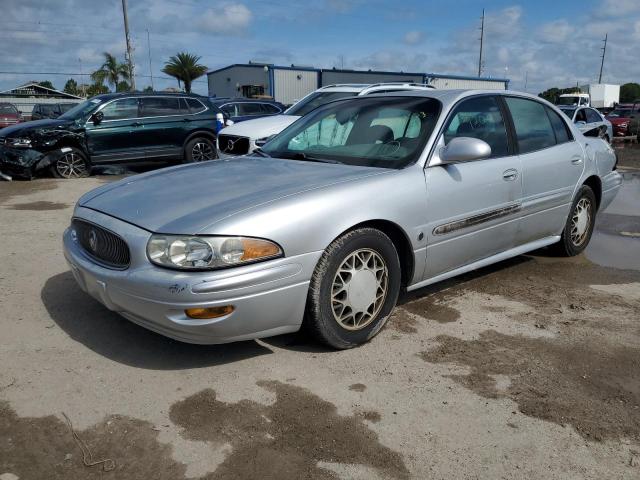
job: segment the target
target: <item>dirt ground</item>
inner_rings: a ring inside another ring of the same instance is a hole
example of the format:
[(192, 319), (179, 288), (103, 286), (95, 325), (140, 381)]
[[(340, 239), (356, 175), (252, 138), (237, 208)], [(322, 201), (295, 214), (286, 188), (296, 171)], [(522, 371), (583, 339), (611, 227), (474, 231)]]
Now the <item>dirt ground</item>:
[[(624, 172), (625, 187), (611, 207), (599, 215), (596, 233), (586, 254), (572, 259), (555, 258), (545, 251), (534, 252), (406, 295), (381, 334), (364, 347), (342, 352), (328, 351), (296, 335), (218, 346), (195, 346), (172, 341), (128, 322), (79, 290), (62, 257), (61, 236), (77, 199), (84, 192), (114, 178), (106, 176), (73, 181), (42, 179), (30, 182), (0, 182), (0, 290), (0, 479), (283, 479), (287, 478), (414, 479), (640, 479), (640, 173)], [(624, 167), (636, 158), (625, 153)]]

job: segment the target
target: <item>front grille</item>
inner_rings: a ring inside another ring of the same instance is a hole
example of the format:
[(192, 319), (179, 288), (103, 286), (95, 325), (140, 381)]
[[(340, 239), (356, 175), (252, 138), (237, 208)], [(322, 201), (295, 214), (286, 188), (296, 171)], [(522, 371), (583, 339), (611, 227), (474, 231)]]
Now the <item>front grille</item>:
[(124, 269), (128, 267), (130, 263), (130, 254), (129, 249), (125, 241), (117, 235), (103, 228), (91, 223), (78, 219), (72, 219), (72, 227), (76, 233), (76, 239), (87, 255), (94, 259), (99, 263), (111, 268)]
[(230, 155), (243, 155), (249, 153), (250, 141), (248, 137), (234, 136), (222, 134), (218, 136), (218, 144), (219, 150), (223, 153)]

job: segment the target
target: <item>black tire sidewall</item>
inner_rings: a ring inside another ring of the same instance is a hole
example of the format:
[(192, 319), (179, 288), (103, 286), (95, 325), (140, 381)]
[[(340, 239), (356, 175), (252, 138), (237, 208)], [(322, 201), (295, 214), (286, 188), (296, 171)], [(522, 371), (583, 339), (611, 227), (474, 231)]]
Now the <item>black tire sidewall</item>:
[[(574, 256), (580, 254), (589, 244), (594, 229), (596, 213), (597, 213), (597, 204), (595, 195), (592, 189), (588, 185), (583, 185), (578, 192), (573, 201), (565, 226), (562, 236), (562, 247), (566, 256)], [(572, 217), (577, 204), (583, 197), (587, 197), (590, 200), (592, 208), (588, 234), (586, 239), (580, 247), (575, 246), (571, 240)]]
[[(337, 240), (327, 249), (323, 274), (319, 279), (315, 274), (312, 283), (319, 281), (319, 285), (313, 285), (311, 290), (318, 294), (309, 296), (313, 306), (315, 327), (324, 342), (335, 348), (346, 349), (365, 343), (377, 334), (386, 322), (397, 301), (400, 288), (401, 278), (400, 263), (397, 252), (391, 240), (379, 230), (365, 228), (352, 231)], [(381, 256), (387, 265), (388, 275), (388, 286), (387, 295), (380, 311), (374, 320), (361, 330), (351, 331), (340, 326), (333, 316), (331, 301), (331, 291), (333, 280), (338, 269), (346, 257), (356, 250), (367, 248), (373, 250)]]
[(214, 155), (214, 159), (217, 158), (215, 141), (203, 136), (201, 137), (196, 137), (188, 141), (185, 147), (184, 156), (184, 163), (200, 163), (207, 160), (198, 161), (194, 161), (192, 156), (192, 152), (193, 148), (196, 143), (208, 143), (211, 147)]
[(59, 174), (57, 167), (58, 161), (63, 158), (66, 153), (73, 153), (81, 157), (84, 161), (87, 174), (83, 177), (77, 177), (80, 178), (85, 178), (90, 176), (92, 168), (91, 164), (88, 159), (87, 155), (81, 150), (77, 148), (73, 147), (63, 147), (64, 149), (68, 148), (71, 150), (67, 152), (62, 152), (52, 163), (50, 167), (50, 171), (55, 178), (64, 179), (74, 179), (65, 177)]

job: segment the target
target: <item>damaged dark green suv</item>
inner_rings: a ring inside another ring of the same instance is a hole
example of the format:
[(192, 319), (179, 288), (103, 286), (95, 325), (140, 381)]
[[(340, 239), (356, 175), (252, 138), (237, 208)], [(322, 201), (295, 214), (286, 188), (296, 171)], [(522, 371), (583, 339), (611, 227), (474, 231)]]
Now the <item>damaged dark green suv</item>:
[(215, 159), (215, 112), (207, 98), (195, 95), (163, 93), (119, 93), (96, 96), (76, 106), (56, 119), (27, 122), (0, 129), (0, 172), (12, 176), (31, 178), (40, 172), (50, 170), (54, 176), (62, 178), (75, 178), (89, 176), (92, 166), (104, 164), (139, 163), (156, 160), (194, 162)]

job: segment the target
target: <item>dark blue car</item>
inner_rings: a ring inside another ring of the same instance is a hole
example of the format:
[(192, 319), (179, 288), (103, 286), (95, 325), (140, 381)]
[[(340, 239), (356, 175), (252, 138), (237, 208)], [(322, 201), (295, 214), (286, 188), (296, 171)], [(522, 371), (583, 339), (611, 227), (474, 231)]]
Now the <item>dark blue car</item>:
[(235, 123), (256, 118), (280, 114), (285, 110), (285, 106), (278, 102), (272, 100), (260, 99), (252, 99), (239, 97), (237, 98), (230, 98), (210, 97), (210, 101), (213, 106), (224, 114), (226, 120), (231, 120)]

